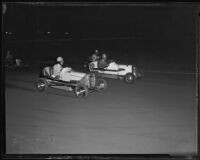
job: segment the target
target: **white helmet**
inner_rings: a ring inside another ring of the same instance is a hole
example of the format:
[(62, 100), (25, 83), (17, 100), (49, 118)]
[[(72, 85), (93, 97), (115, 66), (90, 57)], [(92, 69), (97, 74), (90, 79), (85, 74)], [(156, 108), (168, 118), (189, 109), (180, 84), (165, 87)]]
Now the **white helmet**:
[(96, 54), (100, 53), (99, 52), (96, 48), (95, 53)]
[(107, 58), (107, 55), (106, 54), (102, 54), (102, 58), (105, 59)]
[(64, 59), (61, 57), (57, 57), (57, 62), (64, 62)]

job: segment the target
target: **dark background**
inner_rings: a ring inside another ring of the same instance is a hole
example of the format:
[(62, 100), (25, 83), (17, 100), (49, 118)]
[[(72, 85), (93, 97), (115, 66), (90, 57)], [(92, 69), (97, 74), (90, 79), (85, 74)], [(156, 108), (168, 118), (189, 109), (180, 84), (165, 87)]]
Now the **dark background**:
[[(48, 3), (52, 5), (33, 5), (27, 4), (7, 3), (7, 9), (3, 19), (3, 32), (12, 31), (12, 35), (4, 35), (5, 39), (5, 48), (11, 50), (15, 56), (19, 56), (32, 66), (37, 64), (37, 60), (42, 59), (44, 60), (53, 59), (58, 56), (64, 56), (65, 62), (71, 65), (76, 64), (81, 64), (90, 55), (94, 52), (94, 48), (107, 53), (109, 58), (116, 60), (121, 63), (130, 64), (134, 64), (145, 70), (178, 71), (190, 72), (195, 70), (195, 47), (196, 43), (195, 34), (195, 19), (194, 17), (195, 7), (188, 5), (88, 5), (59, 5)], [(49, 30), (51, 34), (45, 34)], [(66, 32), (69, 34), (64, 34)]]

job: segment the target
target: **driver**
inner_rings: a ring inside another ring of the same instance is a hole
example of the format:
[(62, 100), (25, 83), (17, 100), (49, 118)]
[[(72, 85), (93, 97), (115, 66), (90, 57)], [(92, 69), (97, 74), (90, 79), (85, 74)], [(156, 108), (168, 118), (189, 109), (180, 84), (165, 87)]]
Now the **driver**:
[(53, 73), (52, 77), (58, 79), (60, 78), (60, 74), (63, 68), (64, 60), (62, 57), (57, 57), (57, 62), (53, 67)]
[(106, 54), (102, 54), (102, 58), (99, 60), (98, 64), (98, 68), (104, 68), (108, 66), (107, 57), (107, 55)]
[(101, 57), (98, 56), (99, 52), (98, 50), (95, 50), (94, 54), (92, 54), (92, 56), (90, 58), (91, 61), (93, 62), (99, 59)]

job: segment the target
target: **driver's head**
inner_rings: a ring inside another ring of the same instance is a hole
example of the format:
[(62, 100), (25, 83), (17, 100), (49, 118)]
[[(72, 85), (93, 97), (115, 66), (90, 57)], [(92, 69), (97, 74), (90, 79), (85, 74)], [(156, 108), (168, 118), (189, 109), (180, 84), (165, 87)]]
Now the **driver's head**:
[(11, 55), (11, 51), (9, 49), (7, 52), (7, 55)]
[(100, 52), (97, 50), (95, 50), (95, 54), (98, 54)]
[(95, 54), (93, 54), (92, 57), (92, 61), (95, 61), (97, 59), (97, 55)]
[(106, 54), (102, 54), (102, 59), (107, 59), (107, 55)]
[(64, 59), (61, 57), (57, 57), (57, 63), (58, 63), (62, 65), (64, 64)]

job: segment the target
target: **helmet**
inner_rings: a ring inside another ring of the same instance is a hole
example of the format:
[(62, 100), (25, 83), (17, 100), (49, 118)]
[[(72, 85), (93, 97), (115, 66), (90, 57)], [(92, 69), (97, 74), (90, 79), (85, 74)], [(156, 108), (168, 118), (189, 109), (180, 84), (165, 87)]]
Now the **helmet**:
[(64, 59), (61, 57), (57, 57), (57, 62), (64, 62)]
[(102, 58), (105, 59), (107, 58), (107, 55), (106, 54), (102, 54)]
[(92, 57), (92, 61), (95, 61), (97, 59), (97, 55), (95, 54), (93, 54)]
[(95, 54), (98, 54), (100, 52), (97, 50), (95, 50)]

